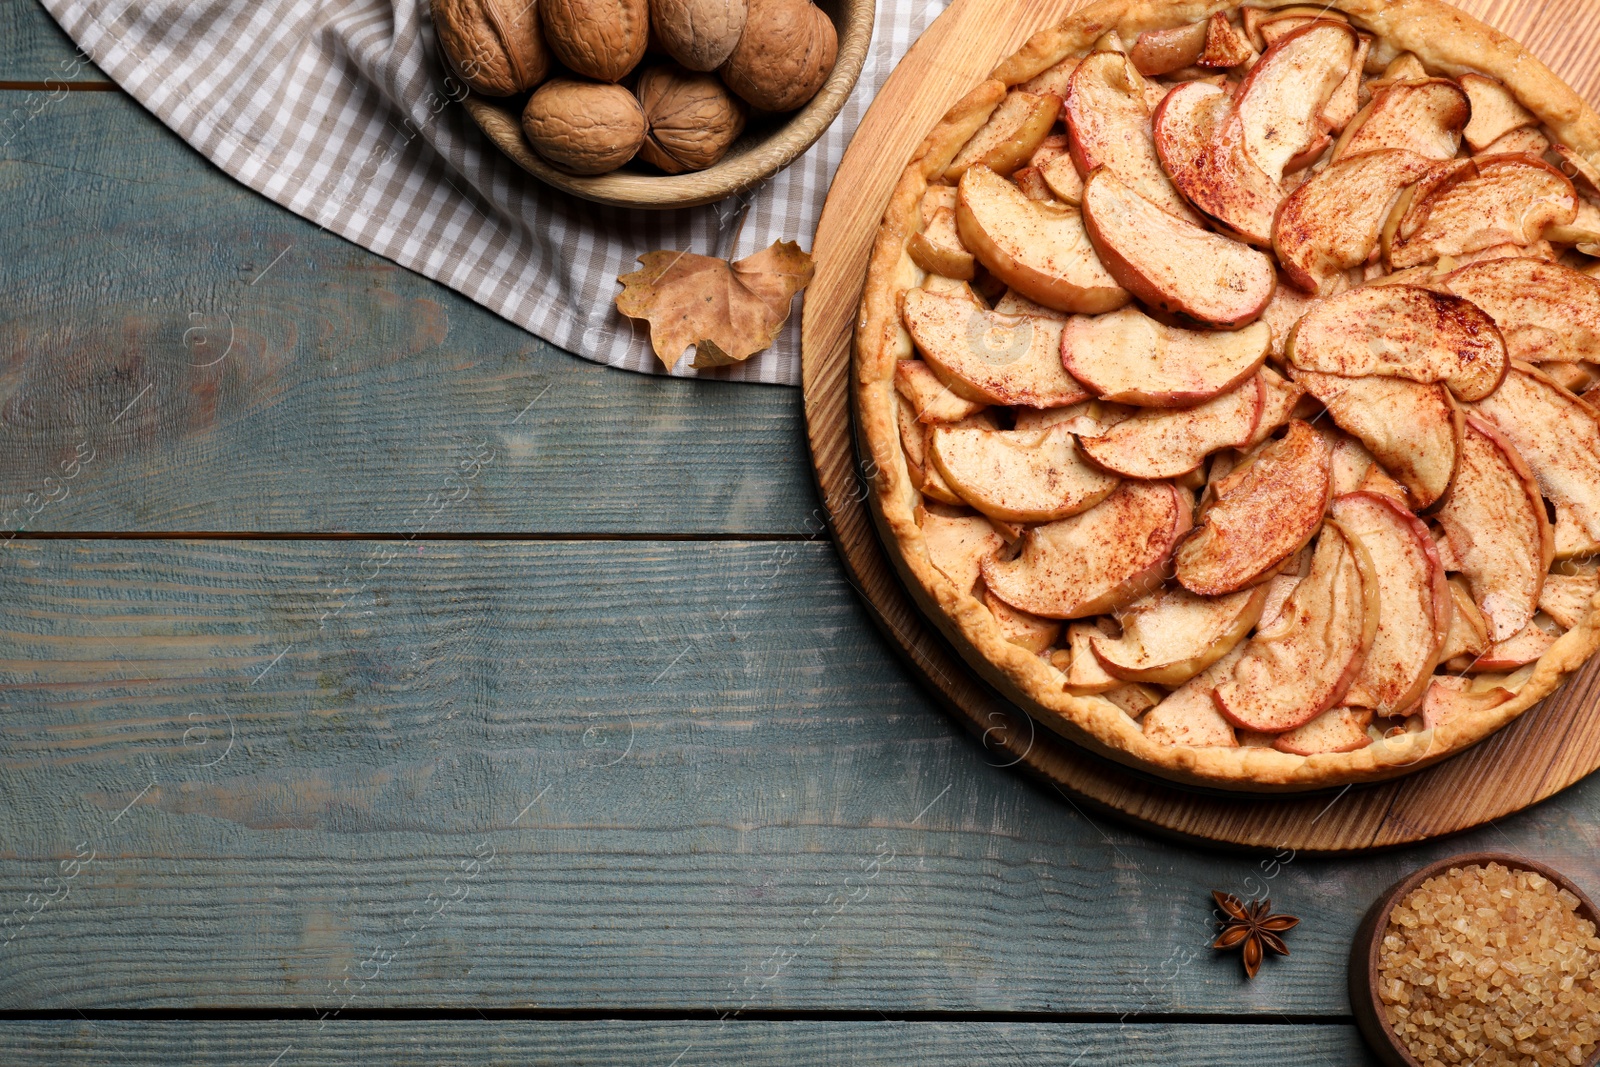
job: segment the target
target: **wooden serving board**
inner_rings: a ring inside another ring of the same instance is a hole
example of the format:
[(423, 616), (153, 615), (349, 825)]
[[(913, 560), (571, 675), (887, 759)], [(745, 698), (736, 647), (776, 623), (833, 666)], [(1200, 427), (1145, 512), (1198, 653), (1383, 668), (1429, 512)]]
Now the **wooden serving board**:
[[(945, 705), (980, 737), (994, 765), (1027, 767), (1075, 799), (1165, 833), (1250, 847), (1343, 852), (1389, 847), (1465, 830), (1530, 806), (1578, 781), (1600, 765), (1600, 656), (1539, 706), (1471, 750), (1428, 769), (1388, 783), (1310, 795), (1255, 797), (1192, 790), (1136, 773), (1089, 753), (1041, 728), (977, 677), (912, 602), (878, 541), (858, 474), (848, 391), (852, 331), (872, 240), (898, 173), (942, 114), (1036, 30), (1053, 24), (1082, 4), (1079, 0), (954, 0), (901, 61), (871, 105), (838, 169), (814, 239), (816, 275), (805, 296), (803, 327), (804, 400), (813, 465), (835, 543), (849, 574), (878, 623)], [(1600, 99), (1600, 0), (1468, 0), (1459, 7), (1520, 40), (1592, 103)]]

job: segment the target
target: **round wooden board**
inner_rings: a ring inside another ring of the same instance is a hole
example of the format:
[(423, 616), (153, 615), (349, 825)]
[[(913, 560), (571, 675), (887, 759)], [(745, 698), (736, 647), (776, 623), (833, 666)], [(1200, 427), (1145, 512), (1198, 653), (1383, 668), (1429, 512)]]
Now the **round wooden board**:
[[(1473, 749), (1435, 766), (1388, 783), (1310, 795), (1255, 797), (1191, 790), (1130, 771), (1064, 741), (1031, 720), (980, 680), (914, 605), (878, 541), (858, 473), (848, 388), (852, 331), (873, 239), (894, 182), (923, 139), (948, 108), (1037, 30), (1053, 24), (1082, 4), (1077, 0), (954, 0), (901, 61), (871, 105), (839, 166), (814, 239), (815, 277), (805, 296), (803, 320), (803, 381), (809, 443), (820, 492), (842, 562), (878, 623), (948, 708), (980, 737), (997, 766), (1026, 766), (1070, 796), (1168, 835), (1254, 847), (1342, 853), (1394, 846), (1468, 829), (1532, 805), (1581, 779), (1600, 765), (1600, 656), (1551, 697)], [(1590, 101), (1600, 100), (1600, 0), (1548, 0), (1531, 3), (1471, 0), (1458, 6), (1523, 42)]]

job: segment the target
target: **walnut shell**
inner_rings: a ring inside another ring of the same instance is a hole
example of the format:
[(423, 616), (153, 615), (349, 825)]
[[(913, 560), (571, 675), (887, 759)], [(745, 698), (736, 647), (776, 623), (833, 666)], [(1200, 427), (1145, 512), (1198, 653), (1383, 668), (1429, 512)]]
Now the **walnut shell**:
[(524, 91), (542, 82), (550, 71), (550, 57), (544, 43), (539, 16), (533, 5), (519, 0), (433, 0), (433, 16), (439, 41), (452, 66), (471, 89), (484, 95), (505, 96)]
[(752, 106), (769, 111), (788, 111), (799, 107), (816, 95), (832, 69), (837, 55), (837, 32), (826, 14), (809, 0), (750, 0), (749, 14), (739, 42), (720, 72), (730, 88)]
[(645, 116), (636, 98), (621, 86), (556, 78), (544, 84), (530, 96), (521, 118), (524, 132), (534, 149), (555, 166), (573, 173), (587, 175), (606, 173), (629, 161), (637, 152), (645, 137)]
[(661, 48), (690, 71), (714, 71), (731, 55), (739, 40), (747, 18), (749, 0), (650, 0), (650, 18), (652, 28)]
[(644, 112), (648, 131), (639, 154), (646, 161), (671, 174), (706, 168), (721, 158), (743, 130), (745, 119), (744, 106), (714, 75), (690, 71), (674, 64), (649, 68), (641, 73), (635, 90)]
[(636, 66), (645, 53), (649, 35), (647, 0), (538, 0), (546, 43), (557, 59), (578, 74), (606, 82), (617, 82)]

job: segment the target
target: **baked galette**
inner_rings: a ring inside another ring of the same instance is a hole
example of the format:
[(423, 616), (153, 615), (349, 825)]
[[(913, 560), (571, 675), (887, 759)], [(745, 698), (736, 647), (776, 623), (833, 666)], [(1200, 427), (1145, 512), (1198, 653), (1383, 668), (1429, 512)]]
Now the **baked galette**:
[(1354, 0), (1331, 7), (1108, 0), (1038, 34), (947, 114), (898, 181), (875, 244), (856, 337), (855, 405), (883, 539), (920, 604), (982, 675), (1044, 724), (1115, 759), (1181, 780), (1244, 789), (1302, 789), (1388, 777), (1436, 761), (1489, 735), (1547, 694), (1600, 644), (1600, 418), (1587, 397), (1600, 376), (1600, 117), (1516, 42), (1435, 0)]

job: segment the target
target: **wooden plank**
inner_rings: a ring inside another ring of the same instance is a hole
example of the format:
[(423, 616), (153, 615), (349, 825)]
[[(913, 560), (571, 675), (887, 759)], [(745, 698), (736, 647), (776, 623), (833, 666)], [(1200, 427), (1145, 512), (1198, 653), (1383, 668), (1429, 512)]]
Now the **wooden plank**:
[[(8, 295), (0, 336), (0, 529), (71, 531), (221, 531), (778, 533), (801, 534), (815, 504), (797, 426), (799, 399), (794, 390), (635, 375), (592, 364), (560, 351), (455, 294), (295, 217), (218, 173), (130, 100), (110, 93), (74, 93), (52, 103), (24, 127), (0, 159), (0, 284)], [(436, 515), (429, 498), (457, 492), (445, 480), (472, 456), (493, 456), (465, 497)]]
[(306, 1067), (367, 1062), (401, 1065), (473, 1064), (666, 1065), (684, 1067), (733, 1062), (749, 1065), (900, 1064), (914, 1048), (917, 1062), (928, 1065), (1072, 1063), (1080, 1067), (1106, 1067), (1132, 1062), (1227, 1067), (1292, 1063), (1313, 1067), (1352, 1067), (1375, 1063), (1351, 1025), (1085, 1024), (921, 1022), (616, 1021), (532, 1022), (475, 1019), (468, 1021), (333, 1021), (320, 1029), (314, 1020), (135, 1022), (115, 1021), (9, 1022), (0, 1028), (0, 1059), (17, 1066), (71, 1064), (164, 1067), (176, 1057), (195, 1066), (247, 1064)]
[[(36, 0), (0, 0), (0, 82), (52, 83), (63, 81), (85, 85), (93, 83), (110, 84), (105, 75), (82, 55), (74, 44)], [(18, 106), (14, 99), (0, 99), (7, 109)], [(4, 133), (0, 131), (0, 141), (4, 141)]]
[[(0, 940), (0, 1008), (407, 1007), (593, 1009), (1165, 1012), (1343, 1017), (1346, 949), (1367, 902), (1417, 864), (1462, 848), (1511, 847), (1600, 886), (1600, 780), (1462, 840), (1345, 862), (1188, 850), (1131, 831), (1015, 774), (934, 709), (871, 633), (825, 542), (439, 542), (406, 546), (356, 541), (57, 541), (14, 542), (0, 585)], [(1305, 920), (1290, 939), (1294, 954), (1246, 985), (1235, 958), (1210, 953), (1210, 888), (1268, 895)]]

